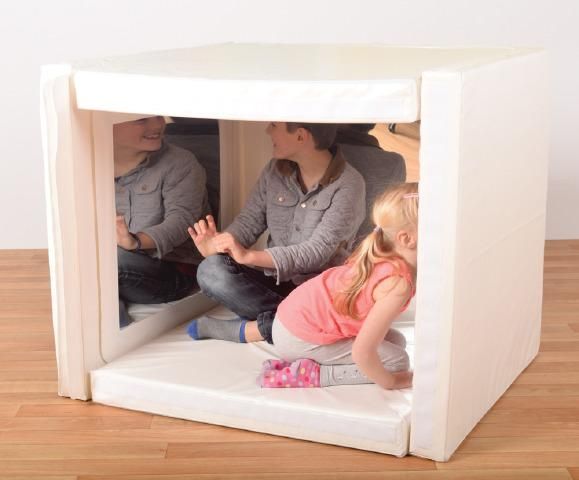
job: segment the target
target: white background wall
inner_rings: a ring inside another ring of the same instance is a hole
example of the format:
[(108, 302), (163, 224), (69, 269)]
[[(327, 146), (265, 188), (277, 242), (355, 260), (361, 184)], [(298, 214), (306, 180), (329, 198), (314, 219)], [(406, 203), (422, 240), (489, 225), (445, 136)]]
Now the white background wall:
[(70, 60), (228, 41), (301, 43), (308, 42), (375, 42), (404, 45), (477, 46), (542, 46), (550, 51), (553, 69), (552, 124), (547, 230), (549, 238), (579, 238), (579, 163), (576, 159), (579, 151), (579, 64), (577, 60), (579, 41), (579, 0), (560, 0), (549, 2), (542, 0), (436, 0), (287, 0), (283, 1), (245, 0), (60, 0), (42, 1), (21, 0), (4, 4), (0, 22), (0, 66), (2, 73), (0, 85), (0, 134), (3, 146), (0, 164), (0, 248), (45, 248), (47, 244), (43, 175), (39, 121), (39, 68), (42, 64), (64, 62)]

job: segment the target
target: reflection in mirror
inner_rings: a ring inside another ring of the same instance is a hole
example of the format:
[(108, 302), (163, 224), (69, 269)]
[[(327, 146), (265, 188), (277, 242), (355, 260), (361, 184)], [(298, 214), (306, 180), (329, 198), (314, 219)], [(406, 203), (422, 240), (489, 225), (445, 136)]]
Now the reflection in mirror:
[(195, 278), (196, 268), (202, 259), (186, 229), (211, 211), (210, 203), (217, 210), (219, 203), (219, 139), (217, 122), (181, 119), (167, 125), (165, 117), (155, 116), (117, 124), (113, 128), (115, 197), (119, 295), (119, 320), (121, 328), (160, 311), (171, 303), (186, 297), (198, 290)]
[(375, 198), (382, 193), (389, 184), (418, 181), (418, 165), (419, 133), (418, 122), (411, 124), (399, 124), (394, 133), (389, 129), (387, 124), (341, 124), (338, 129), (336, 141), (347, 161), (363, 175), (366, 185), (366, 209), (367, 215), (357, 234), (357, 242), (369, 233), (372, 227), (369, 215)]
[(420, 136), (420, 121), (411, 123), (397, 124), (377, 124), (370, 132), (373, 136), (377, 138), (381, 148), (387, 151), (393, 151), (402, 155), (405, 161), (406, 167), (406, 182), (419, 182), (419, 158)]

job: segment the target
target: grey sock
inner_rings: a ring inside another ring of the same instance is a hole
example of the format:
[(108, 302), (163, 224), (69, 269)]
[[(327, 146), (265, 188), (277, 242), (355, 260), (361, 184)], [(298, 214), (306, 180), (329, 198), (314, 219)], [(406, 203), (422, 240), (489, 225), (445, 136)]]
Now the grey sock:
[[(346, 385), (369, 384), (374, 383), (360, 370), (356, 364), (336, 364), (334, 365), (321, 365), (320, 372), (320, 386), (323, 387), (327, 386)], [(384, 365), (387, 370), (392, 373), (399, 372), (403, 372), (408, 370), (409, 366), (407, 357), (403, 357), (397, 364)]]
[(242, 319), (238, 317), (231, 320), (225, 320), (217, 319), (207, 316), (202, 316), (197, 319), (192, 321), (187, 330), (189, 335), (196, 340), (209, 338), (241, 343), (245, 343), (245, 326), (246, 320)]
[(320, 386), (324, 387), (328, 386), (366, 384), (372, 383), (359, 369), (356, 364), (348, 364), (344, 365), (321, 365), (320, 372)]

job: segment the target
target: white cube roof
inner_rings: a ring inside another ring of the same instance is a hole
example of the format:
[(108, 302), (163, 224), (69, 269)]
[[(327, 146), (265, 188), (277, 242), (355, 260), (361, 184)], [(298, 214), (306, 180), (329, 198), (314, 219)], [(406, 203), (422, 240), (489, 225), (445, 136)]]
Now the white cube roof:
[(238, 44), (231, 43), (100, 59), (73, 64), (77, 106), (82, 109), (201, 118), (216, 118), (229, 120), (339, 122), (412, 122), (420, 118), (420, 82), (423, 71), (444, 70), (455, 71), (519, 55), (526, 50), (509, 48), (467, 48), (457, 49), (398, 47), (375, 45), (295, 45)]

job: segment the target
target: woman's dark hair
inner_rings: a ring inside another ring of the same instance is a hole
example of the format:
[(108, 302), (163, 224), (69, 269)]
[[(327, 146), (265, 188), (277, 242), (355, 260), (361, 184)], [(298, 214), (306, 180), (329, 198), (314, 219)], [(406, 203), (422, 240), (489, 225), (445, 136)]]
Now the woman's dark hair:
[(295, 132), (299, 128), (304, 128), (310, 132), (314, 140), (315, 148), (318, 150), (325, 150), (330, 148), (333, 144), (335, 139), (338, 126), (337, 124), (306, 123), (305, 123), (286, 122), (287, 131), (291, 133)]

